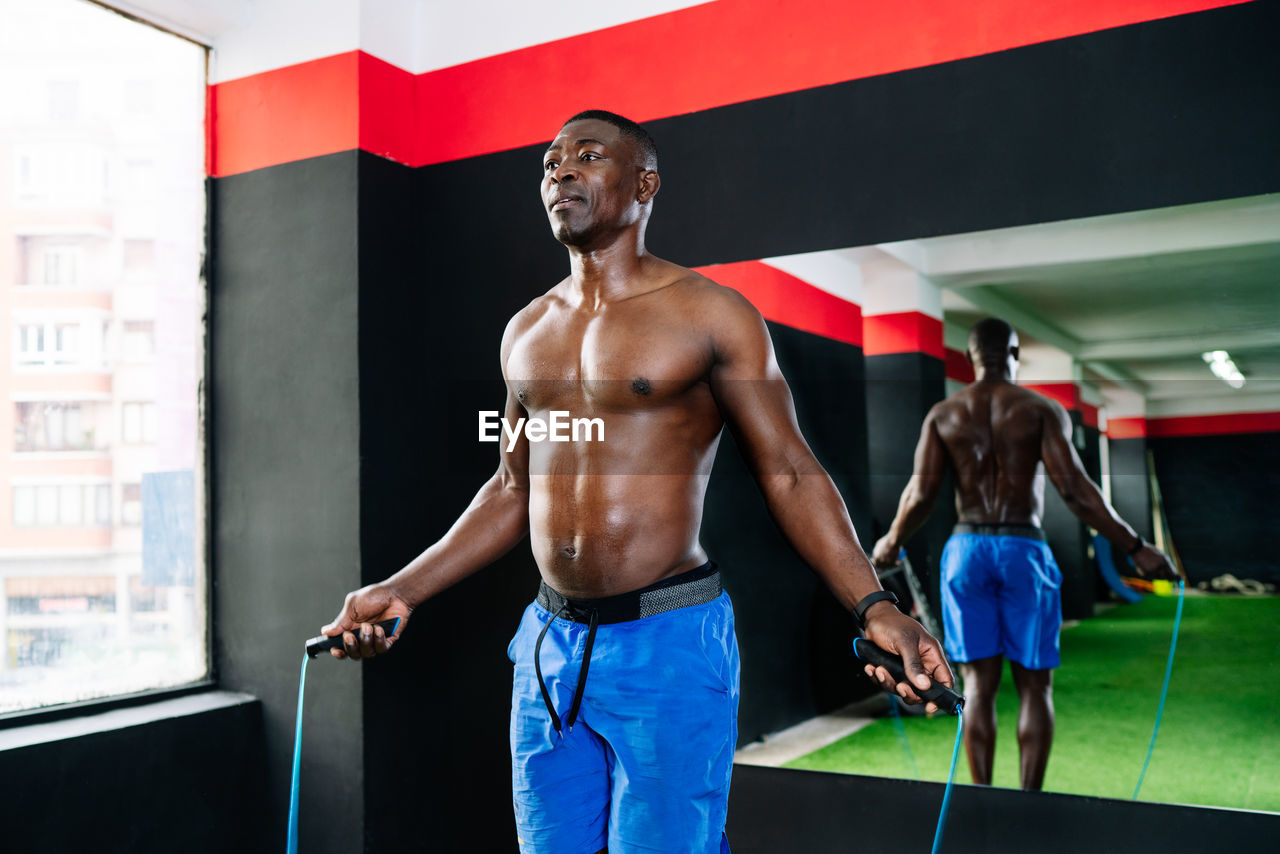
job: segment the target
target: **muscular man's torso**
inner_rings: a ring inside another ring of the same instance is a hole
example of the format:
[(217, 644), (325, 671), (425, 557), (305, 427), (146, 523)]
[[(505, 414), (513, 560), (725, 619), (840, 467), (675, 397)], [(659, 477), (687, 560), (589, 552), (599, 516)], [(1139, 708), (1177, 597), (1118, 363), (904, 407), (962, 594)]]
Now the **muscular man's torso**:
[(706, 562), (698, 536), (705, 490), (723, 422), (708, 382), (715, 355), (699, 295), (714, 284), (669, 264), (652, 288), (632, 297), (594, 307), (572, 304), (573, 294), (564, 283), (532, 303), (514, 320), (512, 341), (504, 367), (508, 388), (531, 418), (549, 419), (552, 410), (567, 411), (570, 418), (601, 418), (604, 424), (604, 441), (529, 442), (529, 519), (532, 550), (545, 582), (567, 596), (595, 598), (637, 589)]
[(1004, 381), (976, 381), (936, 406), (933, 413), (934, 428), (945, 447), (956, 478), (956, 508), (960, 522), (1039, 525), (1043, 514), (1044, 476), (1041, 448), (1050, 410), (1047, 402), (1037, 394)]

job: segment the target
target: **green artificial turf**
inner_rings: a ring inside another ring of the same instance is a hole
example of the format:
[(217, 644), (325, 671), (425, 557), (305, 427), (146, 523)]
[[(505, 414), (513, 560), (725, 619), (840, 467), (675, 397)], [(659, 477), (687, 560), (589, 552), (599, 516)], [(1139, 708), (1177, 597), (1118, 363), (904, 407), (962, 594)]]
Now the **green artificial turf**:
[[(1163, 721), (1140, 796), (1144, 800), (1280, 811), (1280, 597), (1187, 596)], [(1062, 665), (1054, 675), (1056, 734), (1044, 785), (1048, 791), (1121, 798), (1132, 797), (1154, 725), (1177, 598), (1148, 596), (1138, 604), (1118, 606), (1061, 633)], [(895, 721), (888, 717), (826, 747), (788, 763), (789, 767), (879, 776), (917, 777)], [(956, 729), (953, 717), (904, 717), (901, 723), (921, 779), (945, 781)], [(1016, 727), (1017, 697), (1007, 665), (997, 699), (998, 729), (993, 785), (1018, 786)], [(956, 772), (957, 781), (970, 782), (963, 751)]]

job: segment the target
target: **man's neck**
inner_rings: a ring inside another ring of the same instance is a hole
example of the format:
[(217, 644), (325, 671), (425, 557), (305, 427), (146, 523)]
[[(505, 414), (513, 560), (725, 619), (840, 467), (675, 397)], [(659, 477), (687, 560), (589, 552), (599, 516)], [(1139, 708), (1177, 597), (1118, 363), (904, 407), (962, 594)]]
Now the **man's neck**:
[(1013, 383), (1014, 379), (1009, 370), (1007, 364), (999, 365), (989, 365), (977, 364), (974, 366), (975, 374), (975, 382), (984, 382), (991, 383), (996, 382)]
[(624, 232), (604, 246), (582, 247), (568, 246), (571, 266), (570, 286), (588, 307), (595, 308), (608, 301), (625, 297), (642, 285), (639, 277), (649, 255), (642, 242), (635, 235)]

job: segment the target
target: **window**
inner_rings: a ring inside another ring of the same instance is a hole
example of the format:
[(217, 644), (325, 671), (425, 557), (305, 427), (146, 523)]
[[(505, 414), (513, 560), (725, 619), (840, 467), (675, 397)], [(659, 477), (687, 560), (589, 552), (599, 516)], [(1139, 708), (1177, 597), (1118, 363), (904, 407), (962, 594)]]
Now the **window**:
[(79, 248), (72, 245), (50, 245), (45, 247), (44, 256), (44, 285), (63, 286), (75, 285), (79, 280)]
[(75, 365), (85, 361), (85, 354), (82, 350), (80, 322), (62, 321), (47, 323), (19, 323), (15, 331), (17, 363), (21, 365)]
[(122, 405), (122, 441), (129, 444), (155, 443), (157, 437), (156, 404), (149, 402), (129, 402)]
[(199, 545), (204, 527), (198, 392), (203, 354), (201, 262), (204, 249), (205, 49), (83, 0), (6, 3), (0, 26), (4, 41), (23, 50), (0, 51), (0, 80), (16, 81), (0, 114), (0, 288), (9, 293), (10, 362), (0, 370), (10, 466), (0, 466), (0, 494), (10, 498), (10, 509), (0, 514), (0, 714), (197, 682), (208, 676), (206, 573)]
[(105, 448), (105, 438), (97, 426), (100, 405), (84, 402), (42, 401), (24, 401), (15, 404), (14, 450), (20, 452), (79, 451)]
[(20, 324), (17, 328), (18, 362), (24, 364), (45, 362), (45, 349), (44, 340), (45, 326), (41, 324)]
[(79, 353), (80, 330), (79, 324), (71, 323), (53, 324), (53, 361), (58, 364), (72, 364), (77, 361)]
[(12, 492), (14, 526), (18, 528), (57, 527), (101, 527), (110, 525), (110, 485), (105, 483), (95, 484), (68, 483), (56, 484), (45, 484), (14, 486)]

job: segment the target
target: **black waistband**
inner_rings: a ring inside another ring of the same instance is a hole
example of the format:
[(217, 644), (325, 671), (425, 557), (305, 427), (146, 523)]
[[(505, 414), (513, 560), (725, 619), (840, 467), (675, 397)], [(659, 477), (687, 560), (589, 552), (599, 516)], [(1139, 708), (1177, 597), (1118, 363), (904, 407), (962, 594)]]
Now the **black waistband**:
[(976, 523), (962, 523), (954, 525), (953, 534), (973, 534), (997, 536), (1013, 536), (1034, 539), (1043, 542), (1048, 542), (1045, 534), (1040, 527), (1028, 524), (1016, 524), (1002, 523), (998, 524)]
[(717, 598), (723, 590), (720, 574), (715, 562), (710, 561), (696, 568), (631, 592), (596, 599), (572, 598), (562, 595), (542, 582), (537, 595), (537, 603), (550, 612), (575, 622), (589, 623), (594, 612), (598, 624), (606, 624), (626, 622), (680, 608), (707, 603)]

